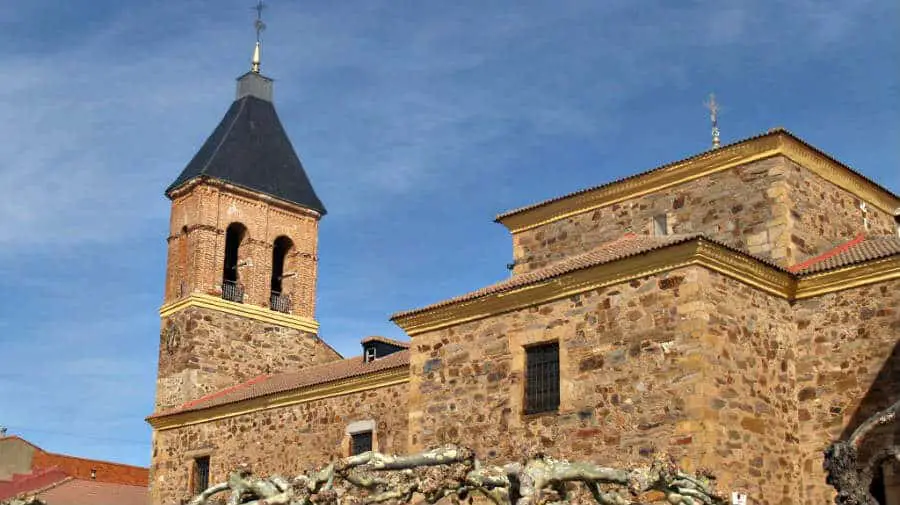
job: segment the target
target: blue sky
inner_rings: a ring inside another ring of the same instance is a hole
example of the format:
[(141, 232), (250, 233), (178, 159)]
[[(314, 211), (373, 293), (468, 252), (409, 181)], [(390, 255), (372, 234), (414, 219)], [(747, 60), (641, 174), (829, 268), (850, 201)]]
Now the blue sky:
[[(403, 337), (388, 320), (390, 313), (426, 304), (503, 279), (512, 253), (509, 235), (491, 219), (499, 212), (637, 172), (705, 150), (709, 144), (708, 116), (702, 105), (711, 90), (724, 105), (720, 123), (725, 143), (781, 125), (897, 192), (900, 188), (900, 48), (895, 31), (900, 14), (894, 1), (734, 1), (636, 2), (628, 0), (481, 1), (429, 2), (358, 0), (326, 1), (270, 0), (262, 70), (276, 80), (276, 107), (329, 213), (321, 224), (318, 316), (323, 337), (346, 355), (358, 354), (358, 339), (370, 334)], [(152, 409), (168, 215), (164, 191), (219, 121), (233, 98), (234, 78), (247, 70), (253, 41), (251, 0), (107, 1), (34, 0), (0, 3), (0, 118), (0, 289), (5, 295), (0, 308), (0, 424), (51, 451), (148, 465), (150, 430), (142, 420)]]

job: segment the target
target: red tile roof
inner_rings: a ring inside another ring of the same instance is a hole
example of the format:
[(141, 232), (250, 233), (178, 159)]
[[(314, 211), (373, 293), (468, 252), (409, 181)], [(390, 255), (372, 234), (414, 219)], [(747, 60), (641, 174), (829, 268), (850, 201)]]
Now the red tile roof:
[(67, 474), (58, 468), (46, 468), (36, 470), (26, 474), (14, 474), (10, 480), (0, 480), (0, 500), (16, 496), (22, 493), (33, 491), (63, 480), (69, 478)]
[(100, 482), (141, 486), (148, 486), (149, 472), (148, 468), (124, 464), (48, 452), (27, 440), (17, 436), (13, 435), (0, 438), (4, 442), (13, 441), (26, 444), (34, 449), (31, 459), (31, 472), (25, 476), (36, 476), (48, 470), (58, 470), (70, 477), (86, 479), (93, 479)]
[(642, 254), (704, 237), (700, 234), (680, 234), (664, 236), (639, 235), (630, 232), (619, 239), (606, 243), (584, 253), (566, 258), (542, 268), (514, 276), (505, 280), (462, 295), (420, 308), (396, 313), (391, 318), (392, 320), (425, 311), (512, 290), (557, 277), (564, 274)]
[(354, 357), (315, 366), (296, 372), (260, 376), (246, 382), (200, 398), (171, 409), (151, 415), (148, 419), (158, 418), (180, 413), (195, 411), (272, 394), (289, 391), (388, 370), (409, 367), (409, 350), (403, 350), (388, 355), (382, 358), (366, 363), (362, 356)]
[(812, 274), (876, 259), (880, 259), (895, 255), (900, 255), (900, 237), (892, 236), (878, 236), (870, 237), (860, 234), (853, 239), (838, 246), (824, 253), (809, 259), (801, 263), (789, 267), (789, 271), (802, 275)]
[(149, 505), (150, 502), (148, 488), (144, 486), (135, 486), (71, 478), (34, 493), (38, 498), (48, 505)]
[(33, 468), (42, 468), (57, 467), (71, 477), (86, 479), (91, 479), (93, 472), (95, 481), (117, 484), (141, 486), (148, 486), (149, 472), (148, 468), (59, 454), (55, 454), (37, 450), (33, 456), (32, 464)]
[(398, 347), (408, 349), (411, 343), (402, 341), (396, 340), (381, 336), (370, 336), (365, 338), (360, 342), (363, 344), (370, 342), (379, 342)]

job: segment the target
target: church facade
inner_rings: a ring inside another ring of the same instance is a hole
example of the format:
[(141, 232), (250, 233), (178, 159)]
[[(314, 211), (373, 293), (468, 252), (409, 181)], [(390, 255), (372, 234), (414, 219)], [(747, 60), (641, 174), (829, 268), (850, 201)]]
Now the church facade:
[[(778, 129), (622, 179), (502, 214), (495, 219), (511, 232), (514, 261), (509, 279), (452, 299), (392, 315), (392, 320), (411, 337), (408, 343), (377, 336), (362, 339), (360, 357), (343, 358), (319, 336), (315, 313), (318, 224), (326, 213), (274, 110), (271, 81), (254, 70), (239, 79), (237, 98), (211, 136), (166, 193), (172, 202), (165, 295), (162, 308), (156, 406), (148, 421), (154, 429), (150, 482), (153, 505), (177, 505), (242, 464), (259, 474), (300, 472), (365, 449), (404, 454), (451, 442), (470, 446), (487, 462), (517, 459), (527, 449), (542, 448), (551, 455), (612, 465), (646, 465), (657, 455), (672, 454), (688, 469), (713, 468), (721, 490), (744, 492), (752, 504), (822, 504), (832, 500), (822, 469), (822, 449), (900, 395), (900, 244), (897, 195), (788, 132)], [(885, 468), (875, 484), (882, 503), (897, 503), (893, 468)]]

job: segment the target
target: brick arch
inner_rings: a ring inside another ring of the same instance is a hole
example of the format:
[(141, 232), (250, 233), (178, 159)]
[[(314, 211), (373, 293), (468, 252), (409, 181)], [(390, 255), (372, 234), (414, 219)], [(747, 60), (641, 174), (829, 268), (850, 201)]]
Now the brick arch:
[(223, 290), (229, 285), (238, 286), (242, 290), (242, 286), (246, 281), (242, 278), (241, 271), (242, 261), (248, 259), (246, 247), (250, 242), (251, 239), (248, 227), (242, 223), (237, 221), (233, 221), (225, 228), (224, 255), (222, 266), (222, 278)]
[(294, 278), (297, 273), (297, 248), (293, 240), (285, 235), (280, 235), (272, 242), (271, 247), (270, 294), (270, 305), (272, 309), (290, 313), (291, 309), (290, 304), (294, 289)]

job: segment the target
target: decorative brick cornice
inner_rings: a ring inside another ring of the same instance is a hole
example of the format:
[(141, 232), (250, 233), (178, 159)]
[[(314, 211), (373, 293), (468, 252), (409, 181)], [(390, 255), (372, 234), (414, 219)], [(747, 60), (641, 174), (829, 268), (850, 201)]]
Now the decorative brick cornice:
[(146, 419), (156, 431), (162, 431), (183, 427), (275, 408), (281, 408), (313, 401), (406, 383), (409, 381), (409, 365), (402, 367), (317, 385), (249, 399), (200, 410), (162, 417), (153, 417)]
[(196, 189), (208, 191), (222, 191), (228, 193), (237, 198), (243, 199), (246, 203), (254, 205), (265, 204), (275, 207), (292, 215), (301, 214), (317, 220), (322, 217), (319, 213), (304, 207), (261, 193), (219, 180), (201, 176), (190, 180), (174, 190), (168, 196), (173, 202), (187, 195)]
[(317, 335), (319, 326), (318, 322), (312, 319), (275, 311), (252, 305), (228, 301), (218, 297), (202, 293), (191, 293), (189, 296), (161, 307), (159, 311), (161, 318), (166, 318), (177, 312), (192, 307), (196, 307), (214, 310), (271, 324), (295, 329)]
[(607, 184), (591, 188), (499, 215), (495, 220), (502, 224), (513, 234), (630, 199), (652, 193), (739, 166), (777, 156), (783, 156), (787, 158), (885, 212), (892, 213), (900, 206), (900, 198), (812, 146), (783, 130), (779, 130), (748, 139)]

